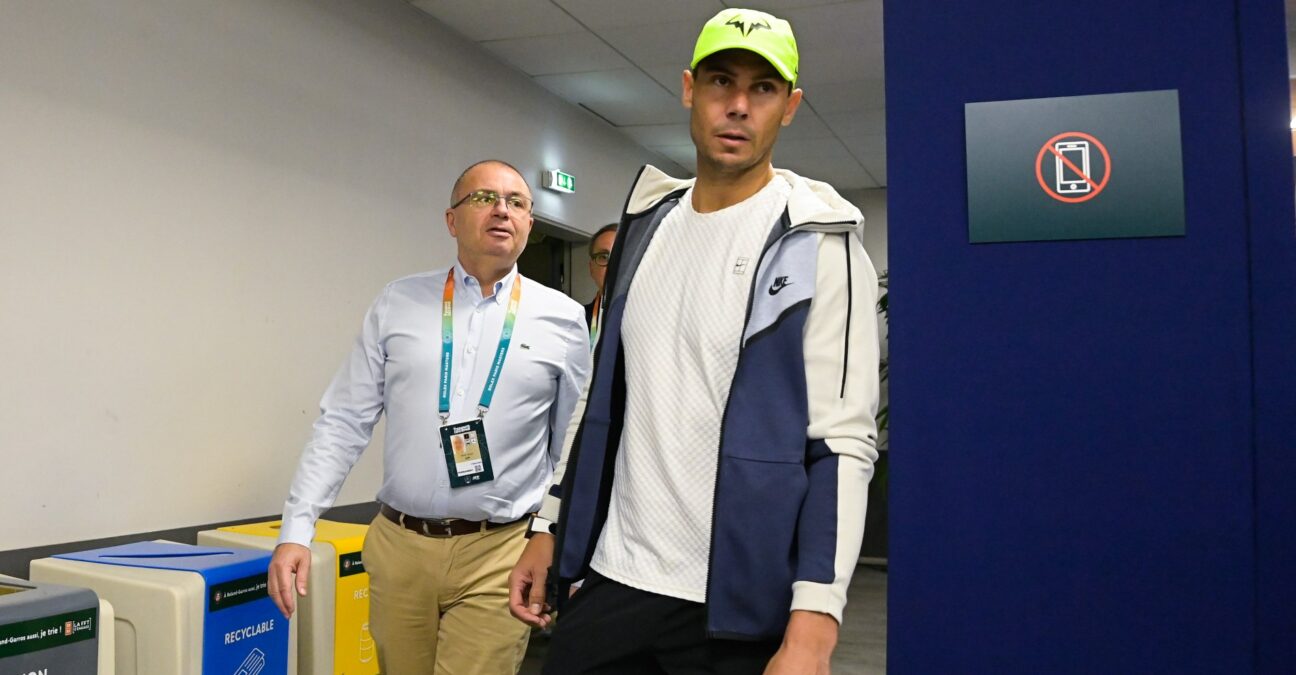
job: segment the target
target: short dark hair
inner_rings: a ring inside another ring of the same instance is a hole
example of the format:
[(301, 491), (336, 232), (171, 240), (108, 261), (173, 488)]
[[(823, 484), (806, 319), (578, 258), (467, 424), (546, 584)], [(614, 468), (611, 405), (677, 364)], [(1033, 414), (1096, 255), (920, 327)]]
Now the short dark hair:
[(531, 189), (529, 183), (518, 169), (511, 164), (505, 161), (497, 159), (484, 159), (476, 162), (464, 169), (455, 181), (453, 185), (450, 199), (452, 204), (460, 199), (459, 194), (463, 182), (468, 174), (477, 167), (489, 164), (494, 164), (503, 166), (511, 170), (519, 176), (527, 186), (528, 192)]
[(597, 239), (602, 235), (609, 232), (617, 233), (618, 227), (618, 223), (614, 222), (603, 226), (593, 234), (588, 244), (588, 255), (592, 258), (594, 254), (594, 245)]

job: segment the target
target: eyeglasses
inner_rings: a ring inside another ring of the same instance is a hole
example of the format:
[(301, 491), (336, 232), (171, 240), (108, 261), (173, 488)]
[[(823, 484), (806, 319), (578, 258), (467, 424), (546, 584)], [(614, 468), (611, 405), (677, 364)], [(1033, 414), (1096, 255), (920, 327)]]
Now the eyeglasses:
[(510, 214), (517, 215), (529, 213), (532, 205), (532, 200), (521, 194), (500, 195), (497, 191), (483, 189), (471, 192), (450, 207), (456, 208), (466, 202), (476, 208), (492, 208), (503, 199)]
[(608, 265), (610, 257), (610, 253), (601, 251), (591, 255), (591, 260), (596, 266), (605, 267)]

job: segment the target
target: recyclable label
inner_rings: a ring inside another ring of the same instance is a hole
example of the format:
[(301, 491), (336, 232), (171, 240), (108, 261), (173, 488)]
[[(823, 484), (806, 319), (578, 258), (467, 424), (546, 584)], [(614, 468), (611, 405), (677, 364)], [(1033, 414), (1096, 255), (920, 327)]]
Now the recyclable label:
[(209, 588), (210, 611), (218, 611), (268, 597), (268, 580), (266, 574), (259, 574), (248, 577), (214, 585)]
[(365, 572), (361, 551), (344, 554), (338, 556), (339, 564), (338, 577), (346, 577), (357, 574), (361, 574)]
[(97, 631), (97, 607), (38, 619), (28, 620), (4, 625), (0, 625), (0, 659), (58, 647), (95, 638)]

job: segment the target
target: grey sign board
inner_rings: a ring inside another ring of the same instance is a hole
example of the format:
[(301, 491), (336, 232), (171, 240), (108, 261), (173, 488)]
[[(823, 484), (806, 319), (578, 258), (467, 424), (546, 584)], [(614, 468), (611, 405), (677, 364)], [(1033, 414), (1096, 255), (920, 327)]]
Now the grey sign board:
[(1185, 235), (1184, 191), (1178, 91), (1165, 90), (1129, 93), (971, 103), (965, 104), (969, 238), (972, 243), (1175, 236)]

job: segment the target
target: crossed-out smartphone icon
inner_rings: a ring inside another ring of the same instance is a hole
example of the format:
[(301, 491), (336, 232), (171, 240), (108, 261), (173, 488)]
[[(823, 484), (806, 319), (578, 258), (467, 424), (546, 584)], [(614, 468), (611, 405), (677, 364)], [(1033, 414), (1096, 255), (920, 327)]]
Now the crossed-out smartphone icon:
[[(1090, 144), (1086, 141), (1061, 141), (1054, 144), (1056, 176), (1055, 180), (1057, 193), (1065, 195), (1090, 193), (1092, 187), (1087, 177), (1091, 175), (1090, 158)], [(1083, 175), (1076, 172), (1072, 165), (1081, 170)]]

